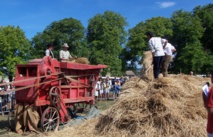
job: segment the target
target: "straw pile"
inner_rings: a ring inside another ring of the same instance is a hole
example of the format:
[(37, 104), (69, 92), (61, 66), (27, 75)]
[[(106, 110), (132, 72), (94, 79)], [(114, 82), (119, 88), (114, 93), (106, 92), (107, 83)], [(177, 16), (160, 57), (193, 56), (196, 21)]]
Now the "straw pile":
[[(71, 135), (76, 137), (95, 136), (123, 136), (136, 136), (134, 137), (143, 136), (150, 136), (154, 137), (159, 136), (173, 136), (177, 137), (194, 136), (198, 137), (206, 136), (206, 110), (204, 109), (201, 94), (201, 89), (205, 82), (210, 81), (210, 79), (203, 78), (199, 78), (194, 76), (182, 75), (170, 75), (170, 77), (163, 77), (153, 81), (142, 78), (134, 77), (124, 84), (123, 89), (119, 98), (117, 102), (103, 114), (98, 118), (90, 120), (79, 126), (68, 128), (58, 132), (50, 135), (54, 137), (59, 136), (69, 136)], [(150, 61), (144, 60), (148, 63), (144, 63), (152, 65)], [(149, 77), (149, 79), (154, 76), (150, 73)], [(150, 68), (147, 64), (146, 68)]]
[(195, 81), (199, 83), (197, 79), (192, 77), (191, 76), (188, 80), (185, 75), (180, 75), (176, 76), (172, 76), (168, 78), (161, 78), (157, 81), (146, 83), (142, 79), (138, 78), (133, 80), (135, 83), (129, 88), (124, 86), (125, 90), (116, 104), (109, 109), (107, 114), (101, 117), (96, 127), (96, 131), (97, 129), (101, 135), (109, 135), (114, 136), (114, 134), (121, 134), (127, 136), (205, 136), (206, 134), (205, 128), (206, 116), (206, 112), (203, 106), (200, 90), (201, 89), (200, 85), (206, 83), (201, 80), (199, 86), (190, 83), (189, 80)]
[(118, 101), (108, 110), (99, 118), (92, 119), (79, 126), (68, 128), (58, 132), (50, 135), (54, 137), (59, 136), (63, 136), (65, 137), (70, 135), (77, 136), (120, 136), (189, 136), (197, 136), (201, 137), (206, 135), (205, 127), (206, 125), (206, 112), (203, 106), (201, 95), (201, 87), (208, 79), (187, 76), (185, 75), (172, 75), (171, 77), (165, 78), (160, 78), (159, 80), (151, 82), (147, 82), (139, 78), (132, 78), (124, 85), (122, 93)]
[(74, 58), (69, 62), (75, 63), (86, 64), (90, 64), (89, 60), (86, 58), (83, 57), (79, 58)]

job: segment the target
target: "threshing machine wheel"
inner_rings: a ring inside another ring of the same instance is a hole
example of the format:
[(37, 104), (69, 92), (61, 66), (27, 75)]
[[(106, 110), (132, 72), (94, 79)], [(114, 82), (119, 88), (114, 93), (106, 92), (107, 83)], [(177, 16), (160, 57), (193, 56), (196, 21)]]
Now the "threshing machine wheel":
[(8, 118), (9, 126), (11, 130), (15, 130), (15, 114), (14, 110), (11, 110), (8, 114)]
[(54, 87), (51, 88), (49, 92), (50, 101), (51, 105), (55, 106), (56, 107), (60, 106), (60, 92), (59, 88), (54, 86)]
[(58, 110), (54, 107), (49, 107), (47, 108), (46, 108), (42, 115), (41, 122), (41, 127), (44, 132), (51, 131), (57, 131), (59, 126), (60, 118), (60, 116)]
[(73, 111), (76, 113), (85, 113), (89, 111), (92, 105), (91, 105), (87, 103), (83, 102), (81, 103), (77, 103), (73, 105)]

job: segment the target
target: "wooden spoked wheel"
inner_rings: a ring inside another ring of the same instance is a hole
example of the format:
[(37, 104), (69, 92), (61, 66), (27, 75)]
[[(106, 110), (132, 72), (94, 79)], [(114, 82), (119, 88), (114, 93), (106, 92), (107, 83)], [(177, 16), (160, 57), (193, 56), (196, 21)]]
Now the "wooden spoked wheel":
[(60, 117), (59, 113), (57, 109), (53, 107), (50, 107), (46, 108), (42, 115), (41, 122), (41, 127), (44, 132), (53, 131), (57, 131), (59, 126), (60, 118)]
[(83, 103), (76, 103), (74, 106), (74, 112), (81, 113), (85, 113), (89, 111), (92, 105), (88, 104), (89, 103), (85, 103), (81, 102)]
[(15, 114), (14, 110), (11, 110), (8, 114), (8, 119), (9, 127), (11, 130), (15, 130)]
[(59, 107), (60, 105), (60, 91), (58, 87), (52, 87), (49, 92), (50, 101), (51, 105), (56, 106), (54, 107)]

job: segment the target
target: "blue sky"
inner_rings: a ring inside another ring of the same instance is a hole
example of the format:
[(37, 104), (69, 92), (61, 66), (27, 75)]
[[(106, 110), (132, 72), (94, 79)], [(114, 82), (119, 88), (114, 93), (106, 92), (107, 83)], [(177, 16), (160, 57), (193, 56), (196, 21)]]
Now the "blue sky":
[(207, 4), (212, 3), (212, 0), (178, 0), (174, 1), (156, 0), (0, 0), (1, 5), (0, 12), (0, 26), (8, 26), (6, 25), (19, 26), (24, 31), (26, 36), (30, 39), (35, 36), (38, 32), (42, 32), (46, 27), (54, 21), (58, 21), (62, 19), (71, 17), (80, 21), (86, 29), (89, 19), (94, 17), (98, 12), (102, 14), (107, 10), (113, 11), (122, 15), (127, 21), (129, 25), (127, 29), (133, 27), (140, 22), (157, 16), (170, 17), (174, 11), (182, 9), (185, 11), (192, 11), (193, 8), (199, 5), (203, 6)]

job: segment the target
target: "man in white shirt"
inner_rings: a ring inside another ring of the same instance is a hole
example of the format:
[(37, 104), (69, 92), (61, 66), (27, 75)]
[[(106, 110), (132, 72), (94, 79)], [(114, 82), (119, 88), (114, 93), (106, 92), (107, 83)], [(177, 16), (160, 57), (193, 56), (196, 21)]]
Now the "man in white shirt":
[(59, 56), (61, 61), (64, 62), (68, 61), (73, 57), (69, 54), (71, 53), (67, 50), (69, 46), (68, 45), (67, 43), (64, 43), (62, 47), (64, 48), (60, 51), (59, 55), (60, 54)]
[(45, 52), (45, 56), (51, 56), (54, 60), (54, 56), (52, 51), (53, 47), (53, 44), (49, 43), (47, 46), (47, 48)]
[(165, 56), (164, 59), (162, 67), (162, 72), (164, 77), (167, 77), (168, 75), (168, 69), (169, 65), (172, 60), (172, 55), (174, 51), (175, 53), (176, 49), (175, 50), (174, 46), (169, 43), (167, 43), (164, 49)]
[(163, 39), (160, 37), (153, 37), (153, 33), (151, 32), (147, 32), (146, 34), (149, 41), (148, 42), (149, 47), (151, 52), (152, 52), (153, 59), (154, 69), (154, 78), (157, 79), (160, 72), (160, 68), (162, 64), (163, 58), (165, 54), (163, 50), (163, 47), (165, 47), (167, 43), (167, 40)]

